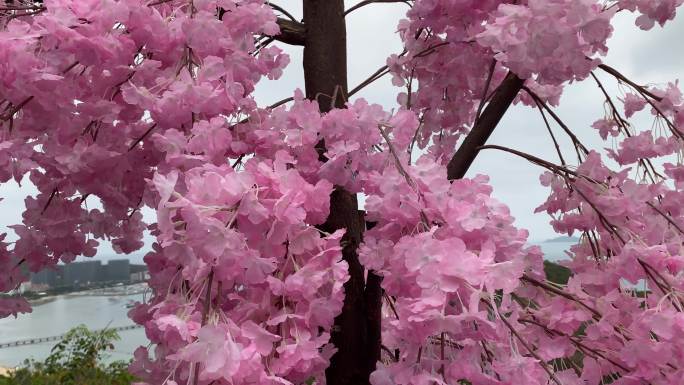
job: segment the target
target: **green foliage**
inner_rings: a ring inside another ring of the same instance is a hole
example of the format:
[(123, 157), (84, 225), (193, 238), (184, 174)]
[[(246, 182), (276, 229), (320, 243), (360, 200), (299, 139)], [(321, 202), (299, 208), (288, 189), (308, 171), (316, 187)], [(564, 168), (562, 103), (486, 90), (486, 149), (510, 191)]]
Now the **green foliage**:
[(558, 264), (548, 261), (544, 261), (544, 269), (547, 280), (554, 283), (563, 285), (567, 284), (568, 281), (571, 275), (571, 271), (567, 268)]
[(24, 365), (6, 377), (0, 377), (0, 385), (129, 385), (133, 382), (133, 378), (127, 371), (128, 362), (118, 361), (105, 365), (102, 360), (107, 357), (107, 352), (114, 349), (113, 342), (119, 340), (118, 333), (113, 330), (91, 331), (81, 325), (69, 331), (53, 348), (49, 356), (42, 363), (31, 360), (25, 361)]

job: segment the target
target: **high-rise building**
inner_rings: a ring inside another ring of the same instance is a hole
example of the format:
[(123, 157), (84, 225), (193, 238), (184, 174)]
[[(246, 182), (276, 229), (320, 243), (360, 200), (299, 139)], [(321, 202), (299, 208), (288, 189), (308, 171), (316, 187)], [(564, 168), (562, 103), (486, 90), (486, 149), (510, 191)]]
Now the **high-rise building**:
[[(31, 283), (39, 285), (46, 285), (50, 287), (79, 286), (86, 286), (95, 283), (103, 283), (107, 282), (116, 283), (121, 282), (140, 281), (144, 280), (147, 269), (145, 265), (131, 265), (128, 259), (115, 259), (103, 264), (98, 260), (75, 262), (63, 265), (58, 265), (40, 272), (31, 274)], [(136, 272), (135, 278), (131, 275)]]
[(99, 273), (102, 268), (102, 265), (100, 261), (85, 261), (81, 262), (67, 264), (63, 266), (64, 272), (64, 285), (87, 285), (99, 281)]
[(117, 260), (110, 260), (107, 264), (102, 266), (104, 273), (105, 281), (129, 281), (131, 272), (130, 269), (130, 264), (128, 259), (119, 259)]
[(39, 285), (44, 285), (50, 287), (55, 287), (62, 286), (66, 285), (64, 278), (64, 265), (57, 265), (50, 268), (47, 268), (37, 273), (31, 273), (31, 283)]

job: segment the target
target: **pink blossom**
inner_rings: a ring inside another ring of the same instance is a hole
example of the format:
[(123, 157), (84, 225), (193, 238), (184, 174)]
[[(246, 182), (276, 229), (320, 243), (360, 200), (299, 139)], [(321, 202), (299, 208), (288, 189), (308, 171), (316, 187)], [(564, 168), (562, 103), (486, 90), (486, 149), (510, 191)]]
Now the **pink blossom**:
[(625, 117), (629, 118), (633, 116), (635, 112), (641, 111), (646, 105), (647, 103), (644, 98), (634, 94), (628, 93), (625, 97), (623, 101), (625, 113)]
[(241, 359), (240, 346), (233, 341), (229, 333), (226, 329), (216, 326), (203, 326), (198, 333), (198, 340), (188, 345), (175, 354), (167, 357), (172, 360), (181, 360), (193, 363), (201, 363), (200, 369), (200, 379), (206, 380), (229, 379), (236, 373), (239, 368)]

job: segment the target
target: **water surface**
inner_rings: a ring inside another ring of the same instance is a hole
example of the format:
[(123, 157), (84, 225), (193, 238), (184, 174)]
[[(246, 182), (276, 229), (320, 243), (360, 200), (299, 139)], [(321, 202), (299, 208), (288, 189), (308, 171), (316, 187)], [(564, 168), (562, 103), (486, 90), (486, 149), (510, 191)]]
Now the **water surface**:
[[(127, 317), (126, 304), (130, 301), (142, 301), (142, 294), (123, 296), (58, 296), (53, 301), (34, 307), (32, 313), (19, 315), (17, 319), (13, 317), (0, 319), (0, 343), (18, 340), (59, 335), (80, 324), (84, 324), (91, 329), (102, 329), (108, 327), (128, 326), (134, 323)], [(0, 349), (0, 366), (12, 367), (22, 363), (27, 357), (42, 360), (48, 356), (50, 350), (57, 342), (52, 341), (33, 345)], [(137, 346), (148, 344), (143, 329), (134, 329), (119, 332), (122, 340), (117, 342), (109, 360), (122, 359), (129, 359)]]

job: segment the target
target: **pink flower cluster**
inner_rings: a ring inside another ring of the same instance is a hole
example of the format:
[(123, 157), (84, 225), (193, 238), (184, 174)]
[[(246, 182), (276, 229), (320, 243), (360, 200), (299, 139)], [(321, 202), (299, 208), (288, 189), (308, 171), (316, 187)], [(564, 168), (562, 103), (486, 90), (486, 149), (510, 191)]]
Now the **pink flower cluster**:
[[(405, 53), (391, 56), (387, 62), (396, 86), (405, 87), (406, 91), (399, 94), (398, 101), (401, 105), (419, 112), (423, 127), (418, 134), (416, 144), (421, 148), (427, 148), (436, 157), (446, 162), (453, 153), (460, 137), (469, 131), (476, 121), (483, 97), (489, 98), (508, 70), (527, 80), (526, 86), (534, 91), (544, 101), (557, 106), (565, 82), (585, 79), (601, 62), (599, 58), (607, 52), (606, 44), (613, 31), (610, 22), (618, 10), (630, 10), (641, 14), (637, 22), (641, 25), (656, 20), (662, 25), (674, 17), (681, 0), (645, 1), (621, 0), (611, 5), (593, 0), (466, 1), (420, 0), (407, 12), (407, 19), (400, 22), (399, 31), (405, 46)], [(537, 106), (527, 94), (521, 94), (517, 99), (527, 105)]]
[[(595, 127), (611, 126), (611, 135), (619, 138), (617, 149), (608, 151), (608, 155), (621, 165), (630, 167), (612, 171), (597, 152), (588, 152), (576, 170), (547, 166), (551, 169), (541, 177), (542, 184), (551, 187), (551, 195), (537, 211), (546, 211), (556, 219), (551, 222), (558, 233), (582, 234), (581, 241), (571, 249), (572, 259), (565, 264), (573, 273), (567, 285), (567, 297), (581, 307), (576, 320), (586, 325), (580, 339), (576, 337), (577, 324), (570, 324), (553, 333), (557, 339), (563, 337), (570, 346), (579, 347), (587, 354), (581, 378), (593, 383), (610, 373), (617, 373), (624, 384), (641, 383), (675, 384), (682, 378), (681, 358), (684, 353), (678, 341), (682, 332), (682, 300), (684, 259), (681, 249), (684, 219), (682, 209), (681, 164), (666, 163), (673, 153), (681, 154), (683, 143), (679, 126), (675, 124), (684, 109), (684, 102), (676, 86), (672, 83), (664, 90), (635, 89), (641, 95), (629, 94), (624, 98), (623, 111), (612, 110)], [(649, 104), (655, 118), (658, 136), (650, 131), (636, 132), (621, 115), (630, 116)], [(557, 309), (560, 299), (534, 298), (540, 305), (540, 309), (549, 308), (545, 316), (551, 323), (540, 322), (538, 317), (531, 324), (543, 324), (546, 331), (553, 330), (552, 323), (567, 322), (568, 315)]]
[(684, 3), (682, 0), (618, 0), (617, 2), (620, 8), (629, 10), (633, 12), (639, 12), (641, 16), (637, 17), (636, 23), (642, 30), (650, 30), (657, 22), (661, 27), (668, 21), (673, 20), (676, 14), (676, 8)]
[[(256, 56), (249, 54), (256, 48), (252, 37), (256, 33), (277, 33), (276, 16), (259, 1), (221, 2), (226, 11), (221, 21), (216, 16), (216, 3), (196, 2), (191, 13), (187, 6), (163, 2), (153, 6), (137, 1), (87, 1), (77, 3), (56, 0), (14, 11), (2, 11), (0, 38), (0, 119), (4, 126), (0, 139), (1, 179), (4, 183), (13, 177), (19, 183), (26, 174), (39, 191), (37, 197), (27, 197), (23, 223), (11, 227), (19, 238), (10, 252), (3, 256), (3, 264), (13, 265), (2, 278), (2, 290), (11, 290), (25, 279), (20, 264), (34, 272), (62, 261), (69, 262), (79, 255), (94, 256), (99, 239), (109, 239), (118, 252), (129, 253), (142, 247), (142, 236), (145, 226), (138, 208), (153, 200), (146, 179), (151, 179), (164, 155), (148, 139), (156, 133), (172, 129), (184, 136), (203, 129), (190, 127), (197, 116), (230, 116), (245, 108), (255, 108), (249, 94), (262, 75), (276, 76), (288, 60), (276, 47), (266, 47)], [(102, 208), (87, 209), (89, 201)]]
[[(280, 157), (274, 162), (251, 160), (246, 163), (244, 172), (237, 173), (229, 165), (217, 166), (207, 164), (190, 169), (182, 175), (175, 169), (166, 175), (156, 174), (152, 182), (159, 195), (155, 233), (158, 241), (155, 251), (144, 257), (152, 276), (150, 284), (157, 294), (151, 303), (142, 305), (131, 313), (136, 322), (145, 325), (148, 337), (156, 345), (153, 370), (139, 363), (134, 368), (134, 373), (159, 382), (158, 371), (168, 368), (172, 378), (180, 383), (188, 380), (202, 363), (199, 380), (269, 384), (287, 379), (300, 382), (322, 374), (334, 349), (328, 342), (328, 332), (341, 308), (344, 296), (342, 286), (347, 278), (347, 264), (341, 260), (340, 233), (322, 235), (314, 226), (326, 218), (332, 185), (323, 179), (314, 186), (308, 183)], [(144, 349), (137, 355), (144, 362), (146, 355)]]
[[(405, 47), (405, 52), (399, 55), (393, 55), (386, 61), (393, 76), (393, 84), (406, 89), (397, 96), (399, 104), (420, 113), (421, 129), (416, 136), (416, 146), (429, 149), (433, 156), (445, 162), (454, 151), (459, 138), (472, 126), (483, 93), (490, 93), (506, 74), (504, 68), (494, 64), (491, 50), (475, 42), (475, 36), (482, 31), (482, 25), (498, 7), (500, 1), (466, 1), (420, 0), (407, 12), (407, 18), (399, 23), (399, 32)], [(486, 91), (488, 77), (492, 86)]]
[[(474, 383), (546, 383), (535, 363), (510, 350), (509, 336), (497, 313), (512, 308), (511, 293), (517, 289), (524, 272), (542, 276), (542, 256), (538, 249), (526, 246), (527, 231), (515, 229), (507, 207), (493, 199), (485, 176), (448, 183), (445, 168), (425, 158), (413, 167), (389, 168), (372, 178), (366, 206), (370, 219), (378, 222), (367, 234), (359, 255), (364, 265), (383, 276), (383, 287), (388, 298), (383, 325), (383, 344), (397, 355), (371, 375), (373, 385), (406, 384), (454, 383), (466, 379)], [(519, 370), (521, 365), (527, 366), (532, 371)], [(489, 361), (481, 359), (487, 352)]]
[(598, 64), (598, 60), (591, 58), (596, 54), (604, 54), (607, 50), (605, 44), (612, 31), (610, 20), (615, 12), (609, 10), (605, 10), (594, 0), (553, 0), (549, 1), (529, 0), (526, 5), (502, 4), (494, 14), (493, 18), (477, 36), (478, 43), (496, 52), (495, 58), (521, 77), (529, 78), (536, 74), (540, 82), (554, 84), (559, 84), (568, 80), (582, 79), (588, 76), (590, 71)]

